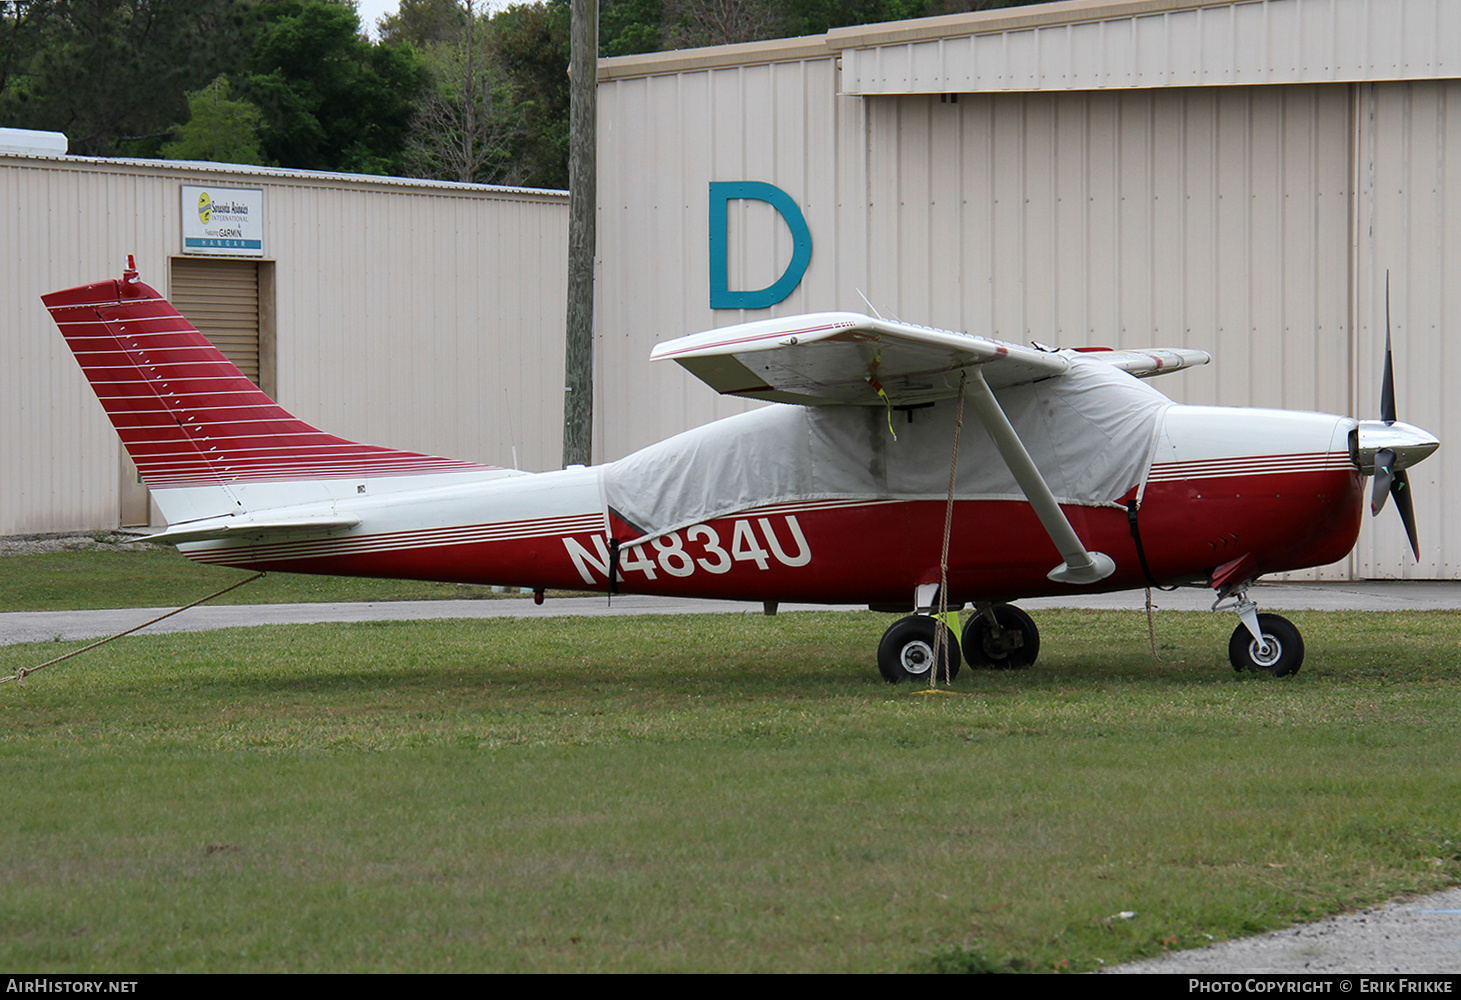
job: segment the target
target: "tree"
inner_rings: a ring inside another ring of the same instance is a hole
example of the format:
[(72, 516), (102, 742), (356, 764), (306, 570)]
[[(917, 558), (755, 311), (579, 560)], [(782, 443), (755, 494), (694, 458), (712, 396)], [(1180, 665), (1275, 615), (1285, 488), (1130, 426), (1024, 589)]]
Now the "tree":
[[(943, 0), (783, 0), (786, 31), (793, 36), (823, 34), (831, 28), (899, 20), (926, 16), (931, 2), (938, 3)], [(1014, 0), (1021, 3), (1036, 2), (1036, 0)]]
[(568, 81), (569, 41), (569, 10), (567, 0), (547, 0), (541, 3), (517, 4), (497, 13), (491, 20), (489, 50), (504, 75), (523, 117), (521, 131), (511, 144), (514, 169), (509, 181), (527, 186), (564, 189), (567, 185), (569, 92)]
[(456, 0), (401, 0), (398, 10), (379, 19), (377, 25), (381, 42), (388, 45), (411, 44), (423, 49), (433, 45), (458, 43), (466, 27), (462, 7)]
[(662, 24), (663, 17), (662, 0), (604, 0), (600, 3), (599, 38), (599, 53), (601, 57), (608, 57), (658, 51), (663, 47)]
[(917, 16), (932, 16), (999, 9), (1010, 7), (1052, 2), (1056, 0), (928, 0), (925, 7)]
[(258, 107), (247, 101), (229, 100), (230, 84), (227, 76), (221, 75), (206, 87), (186, 94), (190, 115), (188, 123), (175, 127), (177, 140), (162, 146), (162, 156), (167, 159), (259, 164), (264, 162), (259, 133), (262, 115)]
[(186, 115), (185, 90), (196, 88), (229, 69), (239, 38), (240, 21), (234, 0), (55, 0), (18, 5), (4, 22), (10, 45), (0, 104), (8, 124), (66, 132), (72, 152), (84, 155), (155, 155), (171, 132), (171, 125)]
[[(383, 43), (371, 45), (349, 0), (0, 0), (0, 125), (63, 131), (77, 154), (155, 156), (192, 148), (207, 121), (193, 127), (200, 92), (216, 105), (204, 115), (223, 116), (238, 130), (243, 104), (258, 107), (259, 157), (249, 149), (185, 154), (260, 159), (290, 167), (380, 173), (403, 171), (413, 115), (418, 122), (410, 160), (417, 172), (561, 188), (568, 184), (568, 0), (520, 2), (490, 17), (465, 17), (459, 0), (402, 0), (399, 11), (380, 20)], [(837, 26), (1010, 5), (1025, 0), (601, 0), (601, 56), (800, 34), (816, 34)], [(467, 155), (458, 163), (424, 139), (429, 131), (452, 135)], [(474, 39), (470, 61), (451, 54), (470, 24)], [(231, 93), (210, 90), (219, 77), (228, 78)]]
[(9, 96), (18, 96), (18, 92), (12, 90), (12, 83), (23, 70), (32, 55), (37, 35), (52, 7), (41, 0), (14, 0), (7, 2), (0, 1), (0, 101)]
[(467, 182), (495, 183), (509, 178), (512, 169), (508, 158), (512, 143), (519, 135), (523, 119), (482, 40), (473, 0), (464, 0), (462, 31), (455, 41), (430, 44), (425, 57), (434, 84), (423, 96), (411, 123), (405, 166), (412, 175)]
[(785, 34), (783, 12), (776, 0), (663, 0), (663, 39), (670, 49), (742, 43), (779, 37)]
[(412, 46), (373, 45), (359, 33), (359, 23), (353, 7), (324, 0), (280, 0), (257, 8), (259, 20), (249, 58), (245, 95), (263, 110), (262, 137), (266, 154), (282, 166), (367, 173), (400, 173), (408, 123), (426, 80), (426, 72)]

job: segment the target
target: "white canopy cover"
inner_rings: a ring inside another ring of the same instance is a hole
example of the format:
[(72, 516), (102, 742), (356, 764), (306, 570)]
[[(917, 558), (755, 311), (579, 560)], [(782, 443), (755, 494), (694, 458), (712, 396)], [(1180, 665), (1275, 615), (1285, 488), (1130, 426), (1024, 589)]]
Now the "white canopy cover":
[[(606, 506), (649, 538), (758, 506), (825, 499), (946, 499), (957, 400), (945, 399), (925, 407), (891, 412), (893, 435), (885, 408), (850, 405), (775, 405), (724, 419), (670, 438), (601, 468), (601, 488)], [(1142, 480), (1149, 466), (1162, 415), (1172, 401), (1147, 384), (1101, 360), (1063, 351), (1070, 363), (1066, 374), (996, 390), (996, 397), (1050, 489), (1062, 504), (1109, 505)], [(1025, 499), (983, 426), (966, 410), (961, 436), (956, 493), (958, 499)]]

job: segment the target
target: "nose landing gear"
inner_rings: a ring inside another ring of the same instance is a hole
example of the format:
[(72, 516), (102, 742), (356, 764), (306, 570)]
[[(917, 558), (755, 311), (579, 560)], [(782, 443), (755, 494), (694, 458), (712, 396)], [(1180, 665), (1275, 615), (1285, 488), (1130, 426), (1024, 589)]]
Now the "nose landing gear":
[[(1299, 629), (1280, 615), (1257, 612), (1257, 605), (1247, 599), (1246, 588), (1234, 592), (1236, 603), (1227, 607), (1238, 612), (1241, 622), (1229, 640), (1229, 658), (1235, 670), (1241, 672), (1247, 670), (1266, 673), (1276, 677), (1292, 676), (1300, 669), (1304, 658), (1304, 645)], [(1220, 610), (1225, 598), (1219, 598), (1212, 610)]]

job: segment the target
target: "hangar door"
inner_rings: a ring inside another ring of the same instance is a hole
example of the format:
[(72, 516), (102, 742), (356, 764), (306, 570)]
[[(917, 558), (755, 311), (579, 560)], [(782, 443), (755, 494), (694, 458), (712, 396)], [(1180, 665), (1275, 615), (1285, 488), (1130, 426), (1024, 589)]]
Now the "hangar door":
[(905, 319), (996, 336), (1013, 342), (1124, 347), (1183, 346), (1211, 351), (1212, 366), (1163, 379), (1158, 387), (1186, 403), (1267, 406), (1354, 413), (1351, 386), (1350, 206), (1354, 165), (1351, 88), (1340, 85), (1174, 88), (1081, 92), (915, 95), (868, 98), (870, 297), (879, 306), (886, 301)]
[(170, 300), (177, 309), (253, 382), (272, 396), (272, 360), (272, 331), (267, 320), (271, 314), (272, 294), (263, 294), (271, 291), (272, 263), (251, 260), (178, 257), (171, 260)]
[[(268, 261), (179, 257), (170, 260), (169, 301), (254, 383), (273, 396), (273, 263)], [(130, 458), (123, 452), (121, 476), (121, 526), (141, 526), (151, 522), (147, 493)]]
[[(1350, 280), (1354, 156), (1352, 90), (1342, 85), (1172, 88), (1110, 91), (888, 96), (868, 98), (870, 298), (907, 319), (1027, 343), (1128, 348), (1179, 346), (1209, 350), (1213, 364), (1158, 380), (1156, 387), (1181, 402), (1355, 413)], [(1346, 579), (1352, 576), (1348, 560), (1301, 576)]]

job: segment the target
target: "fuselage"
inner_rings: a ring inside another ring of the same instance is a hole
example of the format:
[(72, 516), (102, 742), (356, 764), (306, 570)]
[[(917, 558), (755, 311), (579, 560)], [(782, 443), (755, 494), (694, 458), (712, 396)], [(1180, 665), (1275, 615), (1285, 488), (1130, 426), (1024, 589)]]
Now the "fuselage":
[[(791, 399), (696, 428), (607, 465), (534, 474), (351, 441), (313, 427), (261, 392), (128, 264), (121, 278), (50, 293), (43, 299), (170, 526), (161, 537), (198, 562), (267, 570), (752, 600), (907, 605), (939, 581), (946, 520), (949, 525), (948, 598), (954, 602), (995, 602), (1081, 590), (1120, 590), (1151, 583), (1208, 582), (1235, 592), (1260, 575), (1330, 563), (1352, 550), (1361, 521), (1363, 475), (1372, 471), (1409, 510), (1404, 468), (1435, 449), (1434, 438), (1395, 422), (1391, 404), (1378, 422), (1290, 411), (1179, 406), (1127, 371), (1152, 375), (1189, 355), (1050, 352), (854, 316), (793, 317), (671, 343), (720, 389)], [(961, 420), (971, 368), (976, 419)]]
[[(429, 484), (365, 479), (327, 490), (337, 498), (290, 507), (295, 514), (355, 519), (352, 528), (279, 537), (189, 543), (179, 547), (195, 561), (268, 570), (512, 585), (536, 589), (607, 590), (641, 593), (745, 600), (891, 604), (908, 601), (917, 586), (938, 581), (946, 500), (924, 495), (827, 495), (755, 505), (651, 535), (623, 519), (606, 501), (603, 480), (609, 466), (461, 481), (434, 476)], [(1319, 413), (1172, 405), (1164, 411), (1141, 478), (1108, 500), (1061, 504), (1085, 544), (1114, 558), (1116, 573), (1085, 590), (1122, 590), (1146, 585), (1128, 510), (1139, 499), (1137, 524), (1151, 576), (1159, 583), (1205, 581), (1216, 567), (1251, 554), (1259, 574), (1330, 563), (1351, 551), (1362, 515), (1363, 477), (1348, 456), (1348, 436), (1356, 421)], [(949, 566), (950, 599), (1003, 601), (1075, 590), (1046, 578), (1059, 556), (1028, 503), (1016, 496), (963, 496), (954, 501)]]

